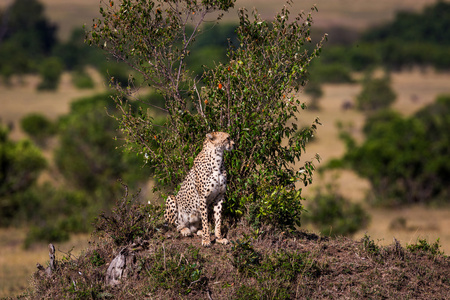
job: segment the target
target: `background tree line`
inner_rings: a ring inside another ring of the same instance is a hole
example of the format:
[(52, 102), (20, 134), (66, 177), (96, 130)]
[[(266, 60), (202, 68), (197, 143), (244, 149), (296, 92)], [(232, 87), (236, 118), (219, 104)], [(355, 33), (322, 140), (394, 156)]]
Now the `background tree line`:
[[(54, 153), (55, 164), (46, 162), (40, 149), (28, 141), (13, 142), (8, 137), (8, 130), (2, 126), (0, 153), (2, 172), (0, 180), (1, 226), (25, 224), (31, 226), (29, 241), (36, 239), (58, 240), (68, 238), (68, 232), (90, 231), (90, 220), (97, 215), (99, 210), (109, 208), (121, 192), (120, 185), (115, 184), (117, 178), (121, 178), (132, 187), (138, 187), (150, 177), (153, 165), (143, 167), (144, 156), (120, 151), (121, 143), (115, 140), (119, 127), (116, 121), (105, 113), (105, 107), (109, 115), (116, 115), (117, 111), (109, 93), (74, 102), (69, 114), (52, 123), (41, 115), (31, 115), (22, 120), (22, 127), (39, 147), (45, 148), (45, 140), (56, 135), (60, 142)], [(447, 57), (441, 59), (433, 56), (448, 50), (448, 29), (450, 4), (439, 2), (420, 13), (400, 13), (393, 22), (382, 27), (369, 30), (360, 36), (343, 34), (342, 41), (331, 38), (330, 44), (322, 51), (320, 59), (315, 59), (309, 69), (309, 82), (306, 90), (320, 97), (320, 84), (324, 82), (352, 82), (351, 72), (365, 70), (381, 65), (391, 70), (416, 65), (431, 65), (440, 69), (449, 67), (446, 62)], [(10, 7), (0, 13), (0, 73), (7, 85), (12, 75), (40, 73), (43, 79), (39, 88), (46, 89), (56, 88), (62, 70), (71, 70), (75, 81), (82, 87), (93, 85), (83, 67), (90, 65), (96, 67), (108, 82), (112, 76), (123, 86), (128, 86), (130, 72), (134, 75), (136, 85), (142, 83), (143, 77), (113, 59), (105, 60), (102, 51), (84, 44), (85, 32), (77, 28), (66, 43), (58, 41), (55, 34), (58, 28), (44, 17), (42, 4), (34, 0), (16, 0)], [(206, 67), (211, 69), (227, 60), (227, 46), (237, 42), (236, 24), (217, 25), (206, 26), (191, 47), (185, 63), (195, 76), (202, 75)], [(435, 180), (436, 185), (427, 197), (405, 196), (408, 189), (398, 185), (399, 179), (415, 172), (397, 167), (396, 178), (372, 179), (374, 188), (401, 199), (410, 199), (404, 202), (426, 202), (447, 193), (443, 179)], [(375, 102), (377, 108), (389, 106), (395, 98), (388, 88), (389, 82), (387, 77), (378, 81), (367, 78), (365, 83), (369, 92), (361, 95), (361, 109), (371, 111)], [(419, 122), (434, 132), (432, 140), (416, 139), (422, 145), (408, 148), (416, 159), (425, 155), (424, 145), (445, 145), (446, 131), (431, 113)], [(283, 200), (275, 192), (249, 208), (249, 216), (255, 224), (267, 217), (267, 211), (262, 211), (261, 204), (294, 199), (290, 194)], [(63, 184), (51, 185), (39, 185), (35, 181), (44, 168), (50, 168), (63, 178)], [(339, 221), (353, 212), (356, 225), (364, 224), (364, 213), (356, 206), (336, 205), (347, 212), (333, 210)], [(391, 132), (398, 130), (399, 118), (381, 117), (373, 117), (368, 120), (368, 125), (386, 121), (382, 131)], [(341, 203), (343, 197), (329, 197), (336, 192), (328, 187), (315, 202), (322, 203), (321, 208), (334, 207), (329, 201)], [(353, 167), (363, 168), (365, 164), (358, 164), (357, 160), (369, 147), (356, 148), (349, 142), (348, 160), (354, 162)], [(426, 169), (437, 178), (448, 173), (443, 163), (435, 161), (426, 164)], [(164, 105), (165, 100), (163, 96), (152, 93), (142, 100), (151, 106), (140, 105), (142, 110), (151, 109), (152, 105)], [(383, 136), (366, 129), (369, 143), (384, 143)], [(343, 224), (343, 230), (336, 229), (335, 233), (356, 232), (354, 224)], [(256, 189), (241, 202), (252, 201), (255, 195), (263, 196), (264, 192)], [(380, 99), (371, 99), (372, 91), (386, 91)], [(311, 137), (307, 129), (299, 133), (306, 139)], [(376, 154), (370, 161), (374, 163), (383, 156)], [(381, 166), (374, 174), (384, 177)], [(235, 195), (235, 208), (239, 206), (239, 195)], [(320, 207), (314, 207), (314, 215), (320, 215)], [(419, 179), (411, 175), (411, 182), (415, 183)], [(367, 177), (368, 171), (356, 170)], [(306, 42), (304, 47), (311, 51), (312, 47)], [(385, 184), (393, 184), (392, 188), (385, 189)], [(338, 228), (337, 221), (332, 220), (334, 228)], [(131, 110), (138, 112), (139, 108), (135, 105)], [(213, 116), (215, 111), (204, 111)], [(431, 175), (422, 181), (429, 182)], [(393, 141), (403, 141), (394, 136)], [(280, 175), (274, 170), (273, 177)], [(280, 213), (271, 211), (270, 216)], [(442, 154), (444, 147), (436, 152)], [(384, 167), (386, 162), (376, 164)], [(325, 219), (331, 220), (329, 212)], [(210, 84), (219, 84), (212, 79)], [(157, 122), (163, 122), (164, 115)], [(447, 102), (440, 100), (441, 106)]]
[[(320, 58), (313, 63), (309, 71), (313, 82), (352, 82), (350, 72), (367, 70), (379, 66), (392, 70), (398, 70), (415, 66), (431, 66), (439, 70), (448, 70), (450, 66), (450, 59), (448, 55), (450, 51), (450, 2), (439, 1), (419, 13), (409, 12), (400, 12), (392, 22), (376, 28), (371, 28), (362, 33), (355, 33), (352, 29), (338, 28), (329, 31), (330, 41)], [(85, 34), (83, 29), (79, 28), (74, 30), (67, 42), (58, 41), (56, 37), (57, 26), (49, 21), (44, 14), (44, 7), (36, 0), (15, 0), (11, 6), (0, 12), (0, 74), (6, 83), (15, 74), (39, 73), (43, 77), (40, 89), (53, 89), (57, 87), (58, 79), (63, 70), (73, 71), (76, 82), (89, 87), (93, 83), (86, 83), (86, 74), (82, 69), (87, 65), (95, 66), (104, 76), (107, 81), (112, 75), (125, 85), (128, 81), (129, 68), (112, 60), (105, 61), (99, 49), (87, 46), (84, 42)], [(226, 58), (228, 40), (236, 41), (236, 24), (215, 24), (205, 28), (191, 47), (187, 63), (196, 74), (202, 74), (204, 64), (210, 67), (215, 63), (224, 62)], [(321, 30), (315, 28), (312, 32), (313, 41), (322, 35)]]

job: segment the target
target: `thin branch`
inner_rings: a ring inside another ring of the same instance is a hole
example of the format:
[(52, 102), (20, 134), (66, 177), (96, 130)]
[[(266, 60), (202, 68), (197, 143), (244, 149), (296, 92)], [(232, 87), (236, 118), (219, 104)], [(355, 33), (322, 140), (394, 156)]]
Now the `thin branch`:
[[(184, 43), (181, 56), (179, 65), (178, 70), (176, 82), (176, 89), (178, 92), (178, 86), (180, 81), (181, 71), (187, 52), (187, 48), (197, 34), (196, 34), (199, 27), (203, 22), (205, 17), (209, 12), (208, 10), (203, 10), (200, 18), (195, 26), (193, 31), (188, 40), (186, 42), (186, 23), (182, 25), (184, 25), (183, 35)], [(189, 11), (187, 14), (187, 19), (189, 15)]]
[(166, 270), (166, 257), (165, 244), (164, 243), (162, 244), (163, 250), (164, 262), (163, 260), (164, 264), (164, 270)]
[(203, 118), (205, 119), (205, 120), (207, 124), (207, 120), (202, 108), (201, 99), (201, 97), (198, 91), (197, 86), (194, 80), (194, 89), (197, 94), (198, 98), (198, 103), (199, 101), (198, 107), (199, 107), (198, 111)]

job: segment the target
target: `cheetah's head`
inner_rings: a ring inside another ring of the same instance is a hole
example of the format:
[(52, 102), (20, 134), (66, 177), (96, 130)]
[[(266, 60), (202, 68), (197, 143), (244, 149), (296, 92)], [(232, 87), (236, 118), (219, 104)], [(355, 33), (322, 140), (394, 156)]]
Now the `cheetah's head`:
[(234, 141), (231, 139), (229, 134), (224, 132), (211, 132), (213, 133), (209, 133), (205, 136), (207, 137), (205, 143), (210, 144), (216, 148), (221, 148), (227, 151), (229, 151), (233, 150), (234, 146)]

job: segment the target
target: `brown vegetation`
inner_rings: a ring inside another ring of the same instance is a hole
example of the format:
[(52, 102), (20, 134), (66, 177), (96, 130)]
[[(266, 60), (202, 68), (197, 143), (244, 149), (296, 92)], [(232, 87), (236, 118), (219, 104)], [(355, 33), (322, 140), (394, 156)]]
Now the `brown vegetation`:
[(116, 246), (110, 239), (91, 245), (83, 254), (75, 258), (59, 258), (58, 270), (49, 277), (41, 271), (34, 274), (33, 289), (23, 298), (32, 299), (82, 298), (87, 299), (93, 298), (135, 299), (147, 297), (159, 299), (245, 299), (366, 298), (383, 299), (387, 298), (444, 299), (450, 297), (450, 259), (438, 253), (436, 247), (425, 242), (414, 247), (403, 248), (397, 241), (387, 247), (380, 247), (367, 236), (357, 242), (346, 238), (329, 239), (305, 232), (289, 233), (276, 233), (269, 230), (259, 236), (249, 237), (253, 234), (243, 225), (228, 230), (228, 237), (234, 244), (226, 246), (215, 244), (210, 248), (198, 247), (200, 237), (189, 238), (181, 237), (171, 228), (160, 227), (150, 240), (142, 241), (127, 248), (129, 267), (127, 275), (117, 286), (107, 285), (105, 278), (109, 263), (125, 246)]

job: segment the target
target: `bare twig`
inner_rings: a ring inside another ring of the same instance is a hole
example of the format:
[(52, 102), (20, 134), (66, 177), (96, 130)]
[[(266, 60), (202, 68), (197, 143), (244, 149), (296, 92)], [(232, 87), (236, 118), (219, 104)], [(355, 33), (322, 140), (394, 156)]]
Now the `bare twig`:
[(207, 290), (207, 295), (209, 300), (213, 300), (211, 296), (211, 292), (209, 288)]
[(163, 264), (164, 262), (164, 270), (166, 270), (166, 257), (165, 248), (165, 244), (164, 243), (162, 244), (163, 250), (163, 254), (164, 260)]
[(194, 80), (194, 90), (196, 91), (198, 98), (199, 105), (198, 103), (199, 108), (198, 110), (199, 114), (203, 117), (206, 123), (207, 123), (207, 120), (202, 108), (201, 99), (201, 97), (198, 91), (197, 86)]
[(202, 279), (203, 278), (199, 278), (199, 279), (192, 282), (190, 284), (188, 287), (189, 288), (194, 284), (201, 281)]

